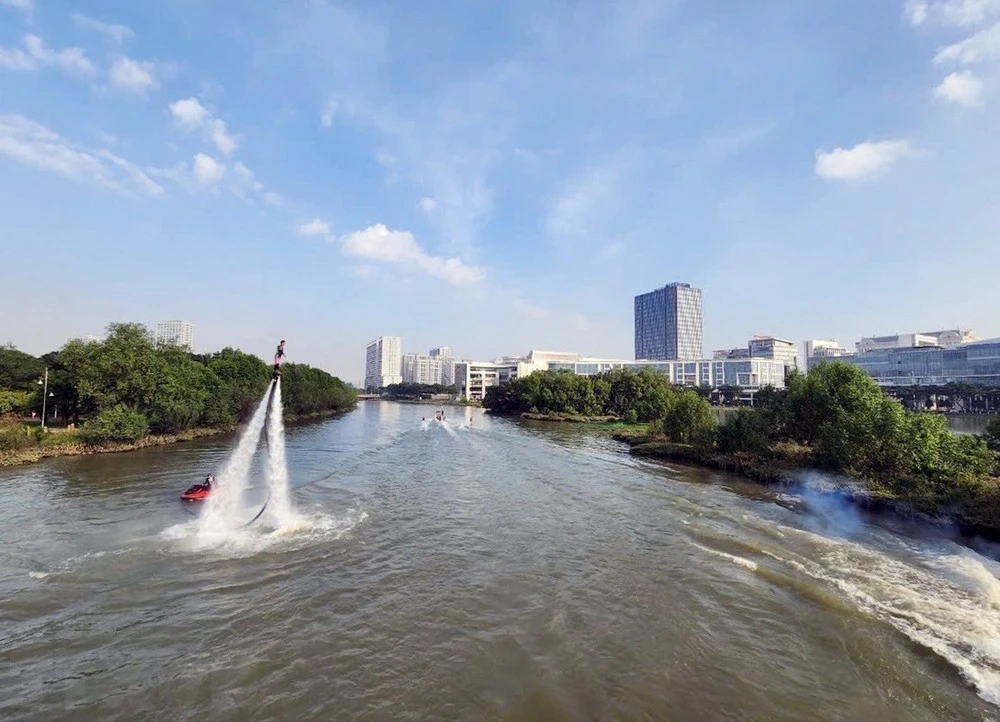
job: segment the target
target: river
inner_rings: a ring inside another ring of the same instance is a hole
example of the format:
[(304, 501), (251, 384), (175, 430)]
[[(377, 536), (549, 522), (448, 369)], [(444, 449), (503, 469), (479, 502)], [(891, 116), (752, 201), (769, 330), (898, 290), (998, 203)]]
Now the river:
[(123, 454), (65, 458), (0, 472), (0, 719), (9, 720), (391, 720), (979, 720), (1000, 718), (1000, 586), (996, 547), (958, 545), (944, 533), (902, 521), (865, 518), (810, 486), (773, 491), (718, 473), (634, 460), (614, 442), (577, 427), (493, 420), (478, 410), (455, 408), (445, 426), (429, 420), (434, 408), (369, 401), (345, 417), (288, 429), (287, 452), (297, 524), (278, 532), (254, 526), (208, 547), (194, 543), (177, 493), (222, 465), (236, 439), (213, 439)]

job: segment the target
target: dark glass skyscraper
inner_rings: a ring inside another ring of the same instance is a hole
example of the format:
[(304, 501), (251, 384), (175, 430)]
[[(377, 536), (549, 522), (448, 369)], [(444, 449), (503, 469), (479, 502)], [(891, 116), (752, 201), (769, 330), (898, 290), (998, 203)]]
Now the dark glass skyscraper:
[(701, 290), (684, 283), (675, 282), (650, 292), (636, 296), (634, 300), (634, 351), (636, 360), (697, 360), (703, 358), (702, 339), (702, 307)]

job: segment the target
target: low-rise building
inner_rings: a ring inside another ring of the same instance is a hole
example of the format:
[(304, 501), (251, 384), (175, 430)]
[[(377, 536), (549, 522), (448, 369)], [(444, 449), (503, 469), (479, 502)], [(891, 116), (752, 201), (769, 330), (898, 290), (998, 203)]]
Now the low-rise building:
[(753, 358), (763, 358), (781, 360), (784, 364), (786, 373), (798, 367), (798, 351), (797, 344), (793, 341), (767, 336), (753, 336), (748, 344), (749, 356)]
[(695, 361), (663, 360), (631, 360), (582, 357), (573, 353), (533, 351), (522, 357), (507, 357), (491, 362), (462, 361), (456, 364), (456, 384), (463, 399), (481, 401), (487, 388), (509, 382), (539, 370), (568, 371), (580, 375), (591, 376), (619, 369), (638, 371), (647, 368), (667, 376), (671, 383), (684, 386), (739, 387), (751, 393), (765, 386), (785, 388), (785, 360), (778, 358), (719, 358)]
[(512, 380), (519, 377), (518, 368), (518, 362), (513, 363), (495, 362), (479, 362), (466, 360), (455, 363), (455, 385), (458, 389), (460, 398), (471, 401), (482, 401), (487, 388), (507, 383)]
[(806, 368), (807, 371), (817, 364), (825, 360), (846, 356), (849, 352), (845, 349), (835, 340), (824, 339), (822, 340), (809, 340), (805, 342)]
[(972, 330), (964, 329), (947, 329), (936, 331), (866, 337), (856, 343), (856, 352), (863, 353), (901, 348), (929, 347), (938, 346), (945, 348), (953, 348), (978, 340)]
[(942, 386), (953, 383), (993, 387), (1000, 387), (1000, 338), (967, 343), (951, 348), (939, 346), (923, 346), (888, 348), (841, 356), (835, 359), (859, 366), (879, 384), (885, 386)]

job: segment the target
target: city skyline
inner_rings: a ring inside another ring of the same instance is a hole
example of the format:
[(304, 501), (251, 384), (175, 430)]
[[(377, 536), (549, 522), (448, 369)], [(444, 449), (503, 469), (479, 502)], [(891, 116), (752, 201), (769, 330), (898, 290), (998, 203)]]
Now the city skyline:
[(422, 350), (448, 336), (466, 358), (489, 358), (533, 348), (573, 348), (586, 355), (629, 358), (633, 352), (631, 298), (676, 277), (704, 290), (704, 349), (726, 348), (761, 333), (797, 340), (832, 337), (846, 344), (874, 333), (966, 326), (997, 336), (993, 311), (1000, 303), (991, 272), (1000, 262), (994, 199), (1000, 196), (1000, 144), (994, 132), (1000, 57), (989, 44), (1000, 17), (997, 4), (959, 0), (732, 4), (722, 7), (685, 0), (600, 0), (575, 9), (551, 0), (476, 7), (450, 0), (433, 7), (316, 0), (300, 5), (249, 3), (237, 14), (221, 5), (82, 0), (71, 7), (41, 0), (0, 3), (0, 211), (5, 225), (0, 248), (18, 269), (0, 288), (0, 304), (29, 309), (5, 318), (0, 338), (36, 355), (118, 322), (177, 317), (197, 324), (199, 350), (235, 346), (267, 359), (276, 338), (288, 338), (289, 356), (349, 379), (362, 378), (359, 349), (380, 329), (391, 329)]

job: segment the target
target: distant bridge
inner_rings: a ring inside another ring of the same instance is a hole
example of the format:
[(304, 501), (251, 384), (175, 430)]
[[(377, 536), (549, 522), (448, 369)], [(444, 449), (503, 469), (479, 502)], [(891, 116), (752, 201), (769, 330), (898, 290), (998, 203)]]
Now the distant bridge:
[(358, 393), (357, 396), (358, 399), (376, 399), (381, 397), (376, 394), (370, 394)]

